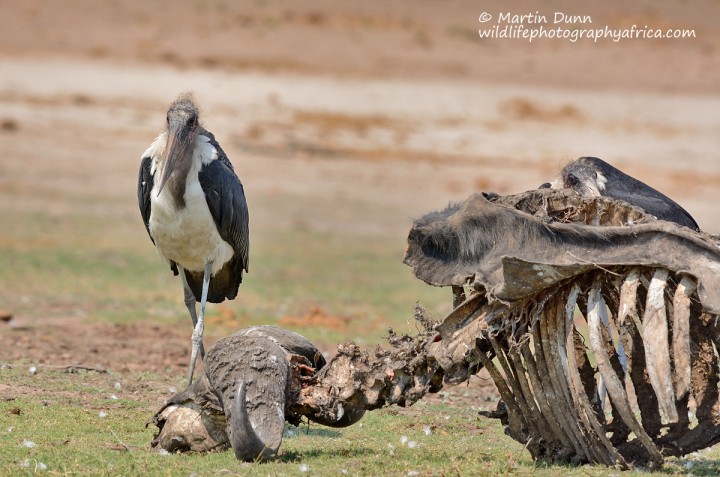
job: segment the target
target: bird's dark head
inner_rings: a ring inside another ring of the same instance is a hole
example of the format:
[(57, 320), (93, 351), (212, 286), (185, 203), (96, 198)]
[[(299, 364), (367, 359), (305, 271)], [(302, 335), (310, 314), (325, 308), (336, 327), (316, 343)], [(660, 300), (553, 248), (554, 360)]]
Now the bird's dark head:
[(602, 166), (612, 167), (600, 159), (592, 157), (583, 157), (567, 165), (553, 182), (542, 184), (539, 188), (567, 189), (572, 189), (582, 195), (587, 197), (600, 196), (606, 188), (607, 178), (601, 171), (606, 169)]
[(182, 94), (171, 104), (167, 112), (167, 138), (160, 168), (160, 184), (158, 190), (158, 195), (170, 178), (175, 174), (179, 177), (184, 176), (190, 169), (193, 147), (200, 129), (198, 108), (190, 94)]
[(561, 174), (563, 184), (563, 188), (570, 188), (587, 197), (594, 197), (604, 195), (603, 192), (606, 188), (607, 178), (602, 171), (612, 167), (600, 159), (593, 157), (582, 157), (565, 167)]

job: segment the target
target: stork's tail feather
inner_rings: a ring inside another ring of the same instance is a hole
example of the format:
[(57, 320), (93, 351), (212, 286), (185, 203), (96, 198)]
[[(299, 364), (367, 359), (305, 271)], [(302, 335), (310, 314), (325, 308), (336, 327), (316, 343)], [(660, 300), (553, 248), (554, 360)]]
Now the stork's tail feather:
[[(237, 295), (240, 284), (242, 281), (242, 272), (238, 272), (234, 264), (235, 260), (231, 260), (211, 278), (208, 291), (207, 301), (213, 303), (220, 303), (227, 299), (233, 300)], [(185, 270), (185, 273), (188, 284), (198, 302), (201, 298), (203, 278), (203, 271), (196, 272)]]

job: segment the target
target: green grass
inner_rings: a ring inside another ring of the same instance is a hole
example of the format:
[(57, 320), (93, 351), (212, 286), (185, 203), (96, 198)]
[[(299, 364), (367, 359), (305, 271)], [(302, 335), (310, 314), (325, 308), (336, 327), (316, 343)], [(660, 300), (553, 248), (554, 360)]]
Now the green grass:
[[(425, 286), (413, 277), (410, 268), (401, 263), (404, 243), (400, 240), (331, 235), (299, 228), (286, 230), (261, 230), (252, 236), (251, 272), (246, 275), (236, 300), (208, 307), (208, 317), (217, 316), (221, 310), (230, 310), (235, 319), (230, 323), (224, 323), (223, 333), (231, 333), (234, 329), (256, 324), (276, 324), (284, 317), (300, 317), (317, 307), (325, 314), (339, 317), (342, 323), (340, 327), (295, 328), (308, 334), (308, 338), (336, 342), (353, 340), (361, 344), (372, 344), (382, 339), (388, 326), (411, 332), (414, 326), (410, 321), (414, 304), (419, 300), (438, 315), (446, 313), (450, 306), (450, 292)], [(150, 320), (156, 323), (172, 324), (187, 321), (187, 312), (183, 304), (181, 282), (158, 257), (139, 220), (131, 220), (126, 224), (105, 217), (65, 216), (59, 229), (40, 226), (55, 221), (51, 216), (35, 215), (27, 219), (26, 229), (7, 228), (17, 236), (0, 244), (0, 283), (4, 284), (0, 294), (4, 306), (23, 316), (40, 319), (54, 316), (84, 316), (95, 321), (123, 322), (127, 323)], [(128, 235), (127, 229), (134, 230), (136, 235)]]
[(325, 313), (343, 318), (346, 325), (340, 329), (297, 330), (308, 334), (309, 339), (319, 338), (336, 342), (349, 339), (361, 344), (374, 344), (383, 338), (389, 325), (404, 331), (413, 331), (409, 323), (415, 302), (420, 299), (431, 309), (446, 312), (450, 307), (450, 293), (425, 286), (413, 277), (410, 269), (402, 264), (403, 242), (394, 243), (389, 240), (340, 237), (303, 230), (294, 230), (269, 236), (256, 245), (251, 270), (238, 301), (238, 306), (249, 303), (251, 308), (242, 309), (241, 313), (266, 323), (272, 323), (285, 316), (301, 315), (316, 306)]
[[(315, 425), (287, 428), (279, 459), (267, 464), (238, 463), (230, 451), (205, 455), (185, 454), (162, 455), (148, 447), (155, 428), (144, 426), (154, 407), (147, 402), (161, 402), (163, 382), (154, 382), (154, 389), (138, 394), (132, 387), (116, 390), (112, 384), (120, 377), (92, 372), (73, 374), (42, 370), (36, 375), (29, 375), (23, 366), (0, 369), (0, 380), (34, 391), (12, 400), (0, 400), (0, 475), (140, 475), (174, 476), (203, 475), (295, 476), (320, 475), (454, 476), (459, 475), (577, 476), (644, 475), (643, 471), (624, 472), (597, 466), (574, 467), (533, 462), (522, 446), (505, 435), (498, 421), (481, 418), (472, 407), (419, 403), (406, 410), (390, 408), (368, 413), (359, 424), (345, 429), (330, 429)], [(666, 475), (716, 475), (720, 455), (715, 449), (689, 461), (685, 459), (670, 461), (660, 473)], [(137, 376), (125, 376), (124, 381), (133, 382)], [(117, 395), (117, 400), (109, 399), (108, 395)], [(692, 461), (692, 468), (684, 467)]]

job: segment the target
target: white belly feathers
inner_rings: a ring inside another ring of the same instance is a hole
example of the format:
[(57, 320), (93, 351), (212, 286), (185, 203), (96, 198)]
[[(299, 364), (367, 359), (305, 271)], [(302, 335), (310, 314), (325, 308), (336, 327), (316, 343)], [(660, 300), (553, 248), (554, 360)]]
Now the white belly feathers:
[[(202, 165), (216, 159), (217, 153), (206, 136), (199, 135), (193, 153), (193, 163), (187, 179), (185, 194), (185, 207), (177, 209), (167, 187), (157, 196), (158, 181), (151, 192), (151, 213), (149, 223), (149, 229), (159, 253), (164, 259), (174, 261), (182, 268), (194, 271), (203, 271), (207, 260), (213, 260), (212, 275), (216, 274), (234, 254), (233, 248), (219, 234), (207, 204), (204, 193), (198, 179), (198, 173)], [(160, 158), (166, 138), (162, 135), (151, 145), (153, 161), (152, 174), (157, 170), (156, 158)]]

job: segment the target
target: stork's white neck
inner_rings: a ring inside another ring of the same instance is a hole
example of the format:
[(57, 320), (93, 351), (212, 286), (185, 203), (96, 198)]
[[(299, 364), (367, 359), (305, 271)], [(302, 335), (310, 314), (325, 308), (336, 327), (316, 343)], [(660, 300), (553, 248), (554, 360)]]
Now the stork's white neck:
[[(217, 150), (210, 144), (210, 140), (206, 135), (198, 134), (193, 148), (192, 157), (193, 166), (197, 165), (198, 170), (201, 165), (207, 164), (217, 159)], [(167, 132), (162, 132), (151, 144), (141, 157), (152, 157), (151, 174), (153, 175), (156, 173), (166, 147), (167, 141)]]

